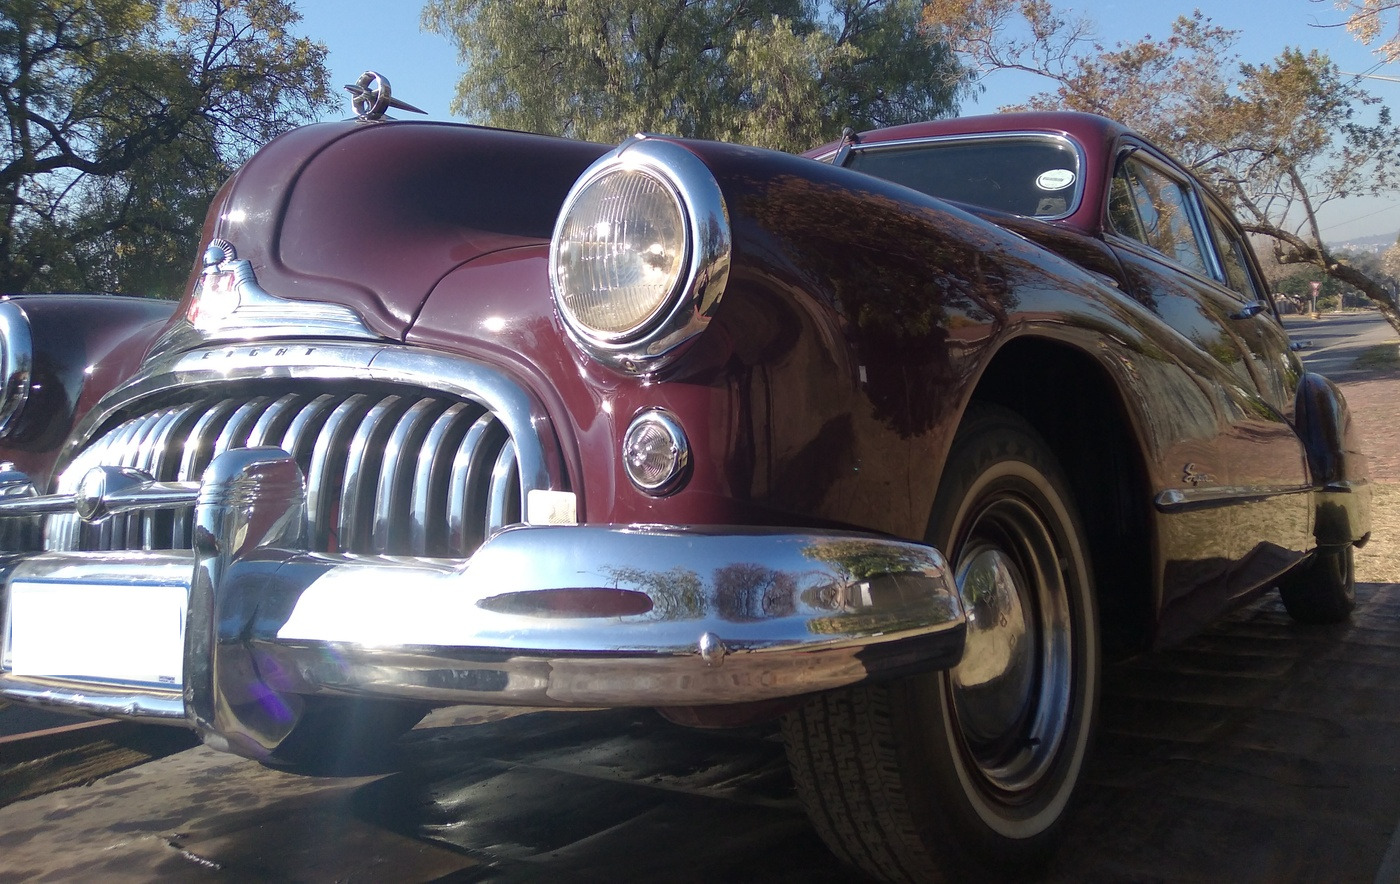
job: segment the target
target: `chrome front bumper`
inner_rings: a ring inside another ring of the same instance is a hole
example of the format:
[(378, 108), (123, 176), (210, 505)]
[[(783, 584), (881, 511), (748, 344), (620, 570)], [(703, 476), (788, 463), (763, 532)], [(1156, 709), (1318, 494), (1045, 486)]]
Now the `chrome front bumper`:
[[(86, 482), (76, 495), (0, 497), (0, 516), (76, 510), (87, 517), (195, 502), (194, 551), (15, 554), (4, 560), (0, 615), (4, 644), (0, 698), (106, 716), (189, 724), (215, 746), (262, 758), (291, 733), (309, 696), (339, 696), (415, 702), (437, 706), (478, 703), (541, 706), (699, 706), (781, 698), (956, 664), (963, 650), (964, 616), (951, 574), (937, 550), (859, 533), (653, 526), (517, 526), (496, 533), (467, 561), (330, 555), (306, 551), (305, 489), (297, 464), (278, 448), (250, 448), (220, 454), (198, 483)], [(14, 621), (16, 588), (75, 587), (103, 594), (174, 585), (188, 588), (180, 685), (138, 684), (28, 668)]]

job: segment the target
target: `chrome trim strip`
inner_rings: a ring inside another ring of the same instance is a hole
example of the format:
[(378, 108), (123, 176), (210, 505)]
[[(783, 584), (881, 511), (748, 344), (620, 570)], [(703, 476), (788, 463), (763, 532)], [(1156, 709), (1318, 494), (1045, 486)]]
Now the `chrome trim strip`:
[[(524, 391), (493, 368), (483, 364), (402, 345), (347, 342), (291, 342), (204, 347), (181, 353), (166, 353), (152, 359), (136, 377), (110, 394), (85, 418), (66, 447), (62, 461), (67, 464), (95, 428), (109, 420), (114, 413), (148, 396), (220, 381), (231, 382), (280, 379), (359, 380), (436, 390), (448, 396), (478, 401), (496, 415), (517, 442), (545, 437), (545, 416), (536, 413)], [(552, 488), (541, 448), (525, 444), (518, 453), (524, 485), (538, 488)]]
[[(85, 521), (97, 521), (110, 516), (154, 508), (170, 508), (194, 504), (199, 486), (198, 482), (157, 482), (147, 474), (133, 468), (111, 467), (97, 467), (87, 473), (78, 491), (41, 496), (0, 498), (0, 517), (70, 514), (81, 515), (85, 507), (91, 507), (92, 515), (83, 517)], [(108, 476), (107, 486), (89, 492), (89, 484), (96, 473)]]
[(1221, 486), (1186, 489), (1169, 489), (1159, 492), (1154, 499), (1154, 505), (1160, 512), (1169, 513), (1239, 504), (1269, 499), (1285, 495), (1312, 493), (1318, 490), (1311, 485), (1266, 488)]
[(185, 710), (183, 696), (177, 692), (168, 693), (123, 686), (116, 688), (98, 684), (89, 685), (46, 679), (18, 677), (0, 670), (0, 693), (8, 702), (76, 712), (97, 717), (132, 720), (143, 723), (160, 724), (185, 723)]

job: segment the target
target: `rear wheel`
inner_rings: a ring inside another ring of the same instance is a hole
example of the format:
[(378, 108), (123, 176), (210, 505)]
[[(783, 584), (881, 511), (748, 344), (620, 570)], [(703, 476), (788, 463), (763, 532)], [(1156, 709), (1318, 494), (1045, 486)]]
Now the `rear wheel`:
[(959, 666), (949, 671), (818, 695), (784, 720), (784, 732), (796, 786), (819, 832), (836, 853), (868, 873), (887, 880), (928, 881), (997, 868), (1011, 872), (1033, 863), (1048, 849), (1077, 782), (1095, 721), (1099, 676), (1097, 620), (1086, 545), (1064, 479), (1046, 445), (1018, 415), (997, 407), (972, 408), (954, 440), (930, 521), (928, 541), (944, 551), (952, 565), (969, 621), (965, 651)]
[(1345, 621), (1355, 608), (1355, 579), (1353, 546), (1319, 548), (1306, 563), (1280, 579), (1279, 590), (1284, 606), (1292, 618), (1302, 623), (1313, 624), (1330, 624)]

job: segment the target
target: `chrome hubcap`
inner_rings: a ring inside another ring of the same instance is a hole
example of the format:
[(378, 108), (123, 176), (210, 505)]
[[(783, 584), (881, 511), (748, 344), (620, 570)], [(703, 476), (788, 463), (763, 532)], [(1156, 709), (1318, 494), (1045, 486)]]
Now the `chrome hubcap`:
[(1071, 699), (1072, 665), (1071, 632), (1066, 587), (1054, 536), (1033, 506), (1009, 496), (989, 502), (977, 513), (958, 560), (956, 578), (967, 615), (966, 646), (961, 663), (949, 674), (953, 711), (966, 754), (986, 785), (1009, 800), (1035, 786), (1050, 767), (1067, 729)]

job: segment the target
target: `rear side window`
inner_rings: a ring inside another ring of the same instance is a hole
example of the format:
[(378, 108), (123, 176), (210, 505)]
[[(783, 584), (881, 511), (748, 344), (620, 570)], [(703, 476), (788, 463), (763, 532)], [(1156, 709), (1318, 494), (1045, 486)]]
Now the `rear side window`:
[(1144, 244), (1189, 269), (1203, 275), (1211, 275), (1205, 257), (1205, 253), (1188, 187), (1134, 157), (1127, 157), (1121, 163), (1111, 186), (1109, 212), (1109, 220), (1115, 232)]
[(1233, 228), (1213, 209), (1207, 215), (1213, 237), (1219, 252), (1226, 285), (1247, 300), (1259, 300), (1259, 292), (1249, 271), (1249, 265), (1243, 241), (1235, 234)]

